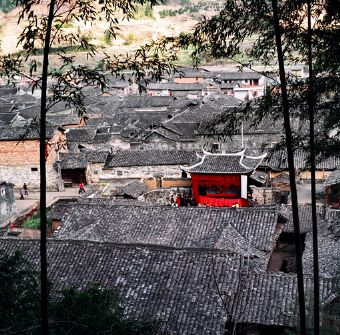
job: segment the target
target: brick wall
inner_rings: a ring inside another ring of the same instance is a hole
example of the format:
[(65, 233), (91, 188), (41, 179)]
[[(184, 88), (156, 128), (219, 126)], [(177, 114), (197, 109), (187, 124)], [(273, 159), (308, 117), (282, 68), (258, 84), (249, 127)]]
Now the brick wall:
[[(24, 183), (29, 183), (29, 189), (38, 189), (40, 186), (40, 177), (39, 173), (40, 169), (39, 164), (39, 140), (23, 140), (21, 141), (16, 140), (12, 141), (0, 141), (0, 180), (5, 180), (14, 184), (16, 189), (21, 188)], [(57, 156), (55, 149), (57, 143), (64, 140), (64, 136), (61, 132), (56, 132), (52, 139), (49, 140), (48, 155), (46, 162), (47, 180), (47, 186), (48, 190), (57, 190), (58, 180), (57, 170), (54, 164)]]
[(1, 151), (0, 160), (0, 166), (26, 165), (30, 165), (34, 166), (39, 165), (39, 140), (26, 140), (24, 141), (0, 141), (0, 153)]

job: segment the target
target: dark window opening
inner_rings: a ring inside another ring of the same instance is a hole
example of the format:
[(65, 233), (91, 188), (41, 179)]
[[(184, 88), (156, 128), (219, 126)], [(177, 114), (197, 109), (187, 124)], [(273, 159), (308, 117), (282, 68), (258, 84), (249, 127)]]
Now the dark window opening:
[(182, 171), (182, 178), (187, 178), (187, 173), (184, 171)]
[(204, 196), (206, 195), (207, 191), (206, 190), (206, 186), (200, 185), (199, 188), (199, 195)]
[(213, 143), (212, 146), (212, 152), (215, 153), (219, 151), (220, 149), (220, 144), (218, 143)]
[(156, 177), (156, 187), (158, 188), (162, 188), (162, 178), (160, 177)]
[(36, 167), (31, 167), (31, 171), (33, 172), (37, 172), (38, 170), (38, 168)]

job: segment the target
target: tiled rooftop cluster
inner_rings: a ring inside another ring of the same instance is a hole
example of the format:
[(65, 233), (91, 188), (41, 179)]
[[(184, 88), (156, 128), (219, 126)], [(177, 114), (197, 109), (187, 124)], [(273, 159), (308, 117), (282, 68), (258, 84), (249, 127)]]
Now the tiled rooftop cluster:
[[(135, 319), (161, 321), (164, 328), (169, 334), (193, 335), (208, 334), (224, 334), (226, 315), (225, 306), (231, 313), (233, 321), (250, 324), (279, 325), (290, 326), (295, 325), (297, 316), (296, 309), (296, 276), (291, 274), (254, 273), (242, 256), (221, 251), (207, 250), (188, 250), (150, 246), (139, 246), (81, 241), (48, 240), (49, 277), (55, 288), (74, 287), (84, 288), (95, 282), (116, 290), (124, 302), (126, 316)], [(30, 240), (0, 239), (0, 249), (10, 253), (20, 250), (26, 259), (37, 268), (39, 264), (39, 241)], [(321, 301), (328, 301), (334, 290), (330, 279), (321, 279)], [(312, 288), (311, 278), (306, 276), (306, 292)]]
[[(300, 232), (303, 234), (307, 233), (312, 231), (312, 209), (310, 204), (306, 204), (304, 205), (299, 205), (299, 218)], [(292, 212), (292, 210), (291, 206), (285, 206), (288, 211), (288, 220), (286, 224), (284, 226), (283, 231), (289, 233), (293, 233), (294, 231)], [(317, 211), (318, 219), (319, 223), (322, 219), (323, 221), (324, 213), (324, 208), (321, 206), (317, 206)]]
[[(72, 286), (84, 288), (94, 282), (116, 289), (124, 302), (126, 315), (132, 319), (158, 320), (163, 321), (170, 334), (219, 334), (223, 335), (225, 312), (214, 279), (215, 275), (220, 290), (225, 297), (232, 297), (237, 288), (238, 274), (241, 263), (241, 256), (219, 252), (207, 252), (178, 250), (141, 246), (140, 247), (78, 241), (53, 241), (49, 240), (48, 248), (49, 278), (56, 288)], [(26, 258), (38, 267), (39, 262), (39, 241), (0, 240), (0, 249), (9, 252), (21, 250)]]
[[(318, 222), (318, 247), (319, 269), (321, 275), (325, 277), (333, 277), (339, 275), (340, 261), (340, 239), (339, 230), (338, 226), (339, 222), (338, 220), (335, 221), (331, 220), (329, 221), (325, 220), (325, 221)], [(313, 249), (312, 234), (311, 232), (306, 235), (305, 250), (303, 256), (303, 264), (305, 273), (313, 273)]]
[(230, 209), (188, 207), (144, 207), (138, 206), (132, 211), (130, 206), (119, 206), (103, 202), (85, 204), (74, 203), (62, 222), (59, 230), (54, 234), (57, 239), (66, 239), (89, 240), (107, 242), (161, 245), (178, 248), (215, 249), (221, 250), (236, 251), (242, 254), (247, 254), (250, 244), (253, 248), (250, 252), (256, 255), (262, 254), (261, 252), (269, 253), (273, 247), (278, 215), (276, 209), (246, 208)]
[[(298, 321), (297, 284), (297, 278), (295, 274), (275, 273), (261, 272), (263, 273), (250, 273), (243, 276), (240, 286), (238, 302), (235, 306), (234, 316), (238, 322), (271, 325), (278, 325), (294, 327)], [(320, 301), (327, 301), (335, 291), (333, 279), (321, 278), (320, 283)], [(311, 322), (312, 312), (309, 308), (310, 299), (313, 283), (312, 276), (304, 275), (304, 283), (306, 295), (306, 303), (309, 313), (308, 317)]]

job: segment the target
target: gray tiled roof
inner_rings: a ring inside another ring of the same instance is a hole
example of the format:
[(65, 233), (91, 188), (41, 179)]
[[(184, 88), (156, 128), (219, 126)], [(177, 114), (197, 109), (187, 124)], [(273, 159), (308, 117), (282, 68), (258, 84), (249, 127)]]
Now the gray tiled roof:
[(141, 150), (135, 151), (129, 150), (119, 151), (115, 154), (109, 156), (105, 164), (106, 168), (122, 167), (137, 166), (144, 166), (167, 165), (184, 165), (191, 164), (197, 157), (195, 151), (170, 151), (158, 150)]
[(61, 169), (84, 169), (88, 166), (88, 161), (87, 157), (85, 153), (69, 153), (65, 154), (60, 154), (61, 164), (60, 162)]
[(132, 96), (127, 96), (124, 101), (121, 105), (120, 107), (123, 108), (138, 108), (153, 107), (170, 106), (174, 99), (173, 97), (164, 96), (150, 96), (130, 95)]
[(278, 214), (275, 208), (241, 208), (237, 210), (231, 209), (189, 207), (137, 207), (132, 210), (130, 206), (121, 206), (113, 205), (108, 202), (75, 204), (63, 222), (55, 237), (61, 239), (80, 239), (107, 242), (151, 244), (182, 248), (209, 248), (227, 250), (244, 254), (247, 252), (249, 240), (254, 248), (264, 252), (271, 252), (275, 238), (275, 230), (278, 218)]
[(53, 204), (49, 213), (49, 216), (51, 219), (60, 220), (66, 215), (68, 211), (71, 207), (71, 203), (76, 201), (76, 199), (61, 199), (59, 200)]
[(252, 71), (253, 72), (247, 71), (249, 72), (222, 72), (216, 76), (217, 79), (226, 80), (236, 80), (255, 79), (260, 79), (262, 76), (262, 74)]
[(184, 83), (183, 84), (179, 83), (151, 83), (147, 85), (147, 90), (162, 90), (181, 91), (203, 91), (201, 90), (207, 86), (204, 84), (194, 83), (190, 84)]
[(30, 104), (35, 103), (39, 100), (33, 96), (29, 94), (16, 94), (14, 95), (10, 95), (2, 97), (9, 102), (17, 104)]
[(68, 142), (85, 143), (90, 143), (93, 139), (95, 135), (96, 131), (96, 128), (82, 127), (81, 128), (77, 128), (71, 129), (66, 133), (66, 137)]
[(52, 115), (50, 114), (46, 116), (46, 117), (49, 122), (55, 125), (62, 126), (73, 124), (71, 125), (77, 125), (80, 123), (80, 119), (82, 119), (77, 115)]
[(193, 69), (189, 69), (189, 70), (182, 71), (174, 74), (174, 77), (177, 78), (214, 78), (218, 73), (219, 72), (201, 71), (194, 71)]
[[(316, 164), (316, 169), (321, 170), (332, 170), (338, 168), (340, 165), (340, 157), (336, 157), (334, 156), (318, 161)], [(300, 169), (302, 170), (308, 168), (308, 164), (307, 161), (309, 153), (305, 151), (301, 150), (298, 150), (294, 152), (294, 161), (295, 167), (296, 169)], [(280, 167), (282, 169), (288, 169), (288, 164), (287, 155), (285, 151), (283, 151), (282, 154), (281, 162)]]
[(335, 170), (327, 177), (324, 183), (324, 186), (328, 186), (335, 185), (340, 183), (340, 170)]
[[(115, 289), (125, 305), (125, 314), (128, 318), (140, 320), (160, 321), (166, 333), (174, 335), (221, 335), (225, 333), (226, 312), (223, 303), (232, 311), (233, 320), (237, 322), (274, 325), (295, 326), (298, 313), (296, 309), (297, 303), (296, 276), (292, 274), (274, 273), (253, 273), (251, 263), (246, 274), (241, 275), (242, 270), (248, 269), (243, 257), (219, 251), (174, 249), (146, 246), (122, 245), (107, 243), (98, 243), (82, 241), (64, 241), (48, 240), (47, 247), (49, 279), (53, 282), (55, 288), (76, 287), (83, 288), (95, 283)], [(39, 264), (39, 240), (0, 239), (0, 249), (12, 254), (16, 251), (21, 251), (24, 257), (38, 270)], [(321, 302), (327, 301), (333, 292), (332, 281), (321, 278)], [(311, 276), (305, 276), (306, 293), (312, 288)]]
[[(3, 140), (31, 140), (40, 139), (40, 137), (39, 126), (35, 126), (19, 127), (0, 127), (0, 141)], [(53, 129), (47, 126), (46, 135), (47, 138), (51, 138), (53, 135)]]
[[(304, 234), (311, 231), (312, 229), (312, 213), (311, 206), (310, 204), (306, 204), (304, 205), (299, 205), (299, 219), (300, 231), (303, 235)], [(292, 210), (291, 206), (285, 206), (288, 210), (289, 216), (288, 220), (285, 224), (283, 230), (283, 232), (292, 233), (294, 232), (293, 219), (292, 214)], [(322, 207), (323, 206), (317, 206), (318, 223), (322, 220), (324, 211)]]
[(114, 205), (127, 206), (131, 206), (135, 207), (136, 206), (147, 207), (151, 207), (158, 206), (154, 204), (149, 202), (145, 202), (134, 199), (127, 199), (115, 196), (111, 193), (109, 198), (78, 198), (78, 203), (81, 204), (100, 204), (104, 205), (107, 204)]
[(11, 94), (16, 94), (17, 92), (17, 87), (8, 85), (0, 85), (0, 97), (5, 96)]
[(15, 119), (17, 117), (17, 113), (9, 112), (11, 113), (0, 113), (0, 126), (6, 126), (11, 125), (11, 124)]
[[(120, 245), (77, 241), (57, 241), (49, 240), (47, 244), (48, 250), (49, 278), (57, 289), (71, 286), (84, 288), (92, 283), (97, 283), (116, 290), (124, 303), (126, 316), (132, 319), (161, 321), (167, 333), (174, 335), (224, 335), (225, 317), (225, 312), (214, 278), (216, 278), (219, 290), (228, 305), (236, 290), (241, 260), (240, 256), (219, 252), (180, 250), (139, 246)], [(39, 241), (27, 240), (1, 239), (0, 244), (0, 249), (10, 253), (20, 250), (32, 265), (38, 270), (39, 260)]]
[[(240, 294), (239, 299), (235, 305), (234, 317), (239, 322), (270, 325), (295, 326), (298, 322), (297, 282), (297, 278), (295, 274), (261, 272), (263, 273), (252, 273), (243, 276), (240, 286)], [(320, 298), (321, 304), (327, 300), (335, 292), (334, 283), (330, 280), (326, 278), (320, 278)], [(312, 276), (305, 275), (304, 280), (306, 296), (307, 301), (313, 288)]]
[[(338, 219), (334, 222), (330, 221), (322, 222), (318, 223), (318, 248), (319, 270), (321, 276), (330, 277), (337, 276), (339, 275), (340, 261), (340, 236), (337, 236), (337, 229), (334, 230), (333, 225), (337, 228), (339, 224)], [(313, 250), (312, 233), (307, 233), (305, 243), (305, 248), (303, 256), (303, 267), (305, 273), (313, 273)]]
[(121, 187), (118, 187), (116, 191), (113, 193), (116, 195), (127, 195), (136, 198), (141, 195), (147, 192), (148, 190), (144, 183), (143, 183), (139, 181), (133, 181)]
[(255, 157), (253, 158), (244, 156), (242, 152), (238, 154), (205, 154), (202, 158), (200, 162), (193, 165), (193, 166), (183, 169), (190, 173), (204, 173), (231, 174), (248, 174), (252, 172), (256, 167), (263, 159), (263, 157)]
[(95, 150), (97, 151), (87, 151), (85, 152), (87, 159), (89, 163), (104, 163), (106, 160), (109, 154), (109, 151), (101, 151)]
[(4, 104), (6, 103), (0, 98), (0, 113), (4, 113), (17, 112), (17, 109), (13, 107), (15, 106), (13, 105), (8, 103)]
[(18, 110), (19, 114), (26, 119), (30, 119), (38, 117), (40, 117), (41, 111), (41, 105), (39, 104), (35, 104)]

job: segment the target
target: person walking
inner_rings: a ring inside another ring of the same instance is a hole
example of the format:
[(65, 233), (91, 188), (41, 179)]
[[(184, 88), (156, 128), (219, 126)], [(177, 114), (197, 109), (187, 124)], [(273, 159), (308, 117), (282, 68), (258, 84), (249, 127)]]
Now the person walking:
[(20, 200), (24, 200), (24, 190), (22, 189), (21, 188), (19, 192), (20, 196)]
[(85, 185), (81, 182), (79, 185), (79, 194), (82, 194), (86, 192), (84, 186)]
[(23, 186), (24, 194), (24, 195), (28, 195), (28, 187), (26, 183), (25, 182)]

